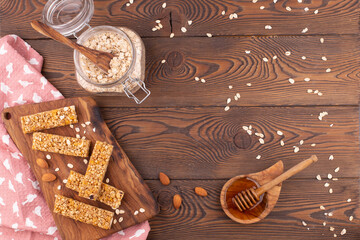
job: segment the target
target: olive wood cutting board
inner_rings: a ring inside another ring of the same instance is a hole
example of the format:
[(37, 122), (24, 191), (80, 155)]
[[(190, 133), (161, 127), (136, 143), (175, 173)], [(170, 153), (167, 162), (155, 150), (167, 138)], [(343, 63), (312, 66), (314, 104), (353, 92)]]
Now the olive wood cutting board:
[[(125, 192), (120, 209), (126, 212), (123, 214), (114, 214), (114, 219), (118, 219), (123, 216), (123, 221), (112, 225), (111, 229), (107, 230), (87, 224), (53, 213), (55, 222), (63, 240), (79, 239), (89, 240), (102, 238), (116, 232), (149, 219), (157, 214), (159, 210), (151, 191), (145, 183), (120, 146), (108, 128), (101, 116), (100, 111), (93, 99), (89, 97), (81, 97), (79, 98), (71, 98), (35, 104), (28, 104), (4, 109), (2, 113), (2, 117), (6, 128), (12, 139), (27, 160), (39, 184), (48, 205), (49, 209), (53, 212), (55, 194), (60, 194), (91, 205), (115, 212), (112, 208), (98, 201), (94, 201), (77, 196), (77, 192), (66, 188), (63, 180), (67, 178), (71, 170), (78, 172), (84, 175), (87, 167), (83, 158), (32, 150), (32, 133), (28, 134), (23, 134), (21, 126), (20, 117), (23, 116), (68, 106), (75, 105), (79, 122), (72, 128), (69, 126), (59, 127), (43, 131), (43, 132), (65, 136), (76, 137), (76, 128), (80, 128), (80, 137), (84, 136), (91, 141), (90, 153), (96, 141), (103, 141), (115, 146), (112, 155), (104, 180), (109, 177), (109, 184)], [(54, 173), (58, 178), (52, 182), (44, 182), (40, 179), (44, 173)], [(47, 160), (49, 167), (48, 169), (42, 169), (36, 163), (36, 158), (41, 158)], [(145, 209), (144, 213), (133, 214), (141, 208)], [(80, 123), (91, 122), (91, 124), (84, 127)], [(50, 160), (45, 159), (47, 154), (51, 156)], [(67, 166), (69, 163), (73, 165), (72, 169)], [(55, 168), (61, 169), (56, 173)], [(62, 187), (58, 191), (58, 185)]]

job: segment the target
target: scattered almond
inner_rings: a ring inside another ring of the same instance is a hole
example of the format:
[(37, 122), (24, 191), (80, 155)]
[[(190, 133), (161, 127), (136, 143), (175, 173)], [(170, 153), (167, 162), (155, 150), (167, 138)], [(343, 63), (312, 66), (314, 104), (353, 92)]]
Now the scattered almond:
[(204, 197), (208, 195), (207, 191), (203, 188), (199, 187), (195, 187), (195, 193), (200, 196), (203, 196)]
[(162, 184), (165, 185), (165, 186), (170, 184), (170, 180), (169, 178), (165, 173), (161, 172), (159, 174), (159, 179)]
[(173, 205), (175, 209), (179, 209), (181, 205), (182, 201), (182, 199), (180, 195), (179, 194), (175, 194), (177, 195), (174, 195), (173, 200)]
[(36, 160), (37, 165), (42, 168), (47, 169), (49, 168), (49, 166), (46, 160), (39, 158)]
[(56, 178), (56, 176), (54, 174), (50, 173), (46, 173), (42, 175), (42, 181), (47, 182), (51, 182), (55, 180)]

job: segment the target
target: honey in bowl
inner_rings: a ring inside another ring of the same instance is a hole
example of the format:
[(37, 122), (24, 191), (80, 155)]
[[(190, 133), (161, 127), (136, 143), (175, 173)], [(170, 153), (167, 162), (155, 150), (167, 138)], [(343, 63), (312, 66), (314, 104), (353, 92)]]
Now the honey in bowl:
[(226, 192), (226, 202), (228, 210), (235, 218), (243, 220), (247, 220), (259, 217), (264, 210), (265, 210), (267, 202), (267, 198), (266, 193), (260, 196), (260, 201), (257, 202), (254, 206), (249, 209), (244, 211), (240, 211), (235, 204), (233, 200), (233, 196), (234, 198), (238, 193), (247, 189), (260, 187), (260, 185), (254, 180), (245, 176), (234, 181), (228, 188)]

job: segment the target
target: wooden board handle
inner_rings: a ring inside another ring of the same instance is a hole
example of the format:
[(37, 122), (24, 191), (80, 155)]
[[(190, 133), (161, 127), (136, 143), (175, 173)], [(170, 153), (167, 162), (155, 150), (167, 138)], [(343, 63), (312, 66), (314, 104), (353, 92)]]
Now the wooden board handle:
[(257, 195), (259, 196), (266, 192), (275, 186), (282, 182), (291, 177), (297, 173), (303, 170), (313, 163), (318, 161), (318, 159), (316, 155), (312, 155), (311, 157), (305, 160), (304, 160), (291, 168), (284, 173), (279, 176), (271, 181), (267, 183), (255, 190)]

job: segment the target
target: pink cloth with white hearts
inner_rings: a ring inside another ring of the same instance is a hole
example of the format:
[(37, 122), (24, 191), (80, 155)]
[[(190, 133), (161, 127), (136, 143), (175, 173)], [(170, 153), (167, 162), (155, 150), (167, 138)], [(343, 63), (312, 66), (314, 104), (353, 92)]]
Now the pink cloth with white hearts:
[[(8, 134), (1, 118), (0, 125), (0, 239), (8, 240), (12, 239), (17, 240), (56, 240), (61, 238), (53, 220), (52, 215), (46, 204), (36, 180), (26, 160), (19, 151)], [(0, 112), (5, 108), (28, 103), (35, 103), (59, 99), (63, 98), (62, 94), (53, 87), (41, 74), (43, 58), (28, 44), (16, 35), (9, 35), (0, 39)], [(114, 234), (106, 238), (107, 240), (124, 239), (142, 240), (146, 239), (150, 229), (148, 222), (145, 222)]]

